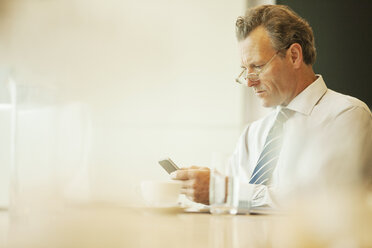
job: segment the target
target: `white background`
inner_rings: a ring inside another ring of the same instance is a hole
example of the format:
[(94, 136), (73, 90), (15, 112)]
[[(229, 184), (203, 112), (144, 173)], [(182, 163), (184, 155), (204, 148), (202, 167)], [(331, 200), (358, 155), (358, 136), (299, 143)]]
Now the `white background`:
[[(18, 83), (40, 87), (54, 87), (61, 94), (63, 102), (84, 105), (89, 111), (91, 128), (88, 147), (88, 158), (81, 167), (86, 167), (90, 182), (92, 199), (128, 203), (138, 202), (137, 186), (140, 181), (151, 179), (167, 180), (168, 176), (157, 164), (158, 159), (169, 156), (181, 166), (200, 165), (209, 166), (212, 152), (232, 152), (240, 132), (247, 122), (259, 118), (261, 110), (247, 89), (235, 84), (234, 79), (239, 72), (240, 64), (234, 31), (236, 17), (245, 13), (245, 1), (213, 0), (162, 0), (158, 1), (112, 0), (101, 1), (85, 0), (39, 0), (3, 0), (0, 4), (0, 65), (12, 67), (12, 75)], [(7, 129), (6, 113), (0, 116), (1, 173), (6, 173)], [(28, 150), (44, 148), (37, 144)], [(1, 186), (0, 193), (3, 197), (5, 187)], [(55, 147), (44, 147), (46, 152)]]

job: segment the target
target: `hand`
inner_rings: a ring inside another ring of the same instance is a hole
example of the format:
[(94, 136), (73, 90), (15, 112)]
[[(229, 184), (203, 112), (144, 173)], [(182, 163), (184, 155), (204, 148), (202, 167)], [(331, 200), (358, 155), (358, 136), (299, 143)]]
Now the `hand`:
[(182, 180), (182, 188), (181, 193), (185, 194), (189, 199), (195, 202), (204, 204), (209, 205), (209, 187), (210, 169), (206, 167), (192, 166), (188, 168), (183, 168), (172, 173), (171, 174), (171, 178), (175, 180)]

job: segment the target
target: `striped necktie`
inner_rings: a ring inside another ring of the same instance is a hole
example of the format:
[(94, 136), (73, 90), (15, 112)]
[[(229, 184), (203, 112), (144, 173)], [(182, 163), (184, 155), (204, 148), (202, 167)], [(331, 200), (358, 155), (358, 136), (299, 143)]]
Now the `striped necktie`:
[(266, 139), (266, 141), (257, 163), (257, 164), (252, 175), (249, 183), (254, 184), (261, 184), (268, 185), (270, 181), (273, 171), (274, 170), (278, 160), (281, 148), (282, 142), (282, 134), (283, 126), (284, 122), (288, 119), (288, 109), (281, 109), (278, 113), (274, 124), (270, 130)]

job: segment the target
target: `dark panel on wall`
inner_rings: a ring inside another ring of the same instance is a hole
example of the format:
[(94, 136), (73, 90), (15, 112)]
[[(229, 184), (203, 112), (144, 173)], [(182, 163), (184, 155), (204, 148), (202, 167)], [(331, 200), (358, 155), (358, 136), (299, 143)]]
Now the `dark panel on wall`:
[(322, 74), (328, 87), (341, 93), (354, 96), (365, 102), (371, 110), (372, 104), (372, 13), (372, 1), (368, 0), (337, 0), (278, 0), (276, 4), (282, 4), (287, 5), (309, 22), (313, 29), (317, 52), (317, 60), (314, 66), (314, 71), (319, 74)]

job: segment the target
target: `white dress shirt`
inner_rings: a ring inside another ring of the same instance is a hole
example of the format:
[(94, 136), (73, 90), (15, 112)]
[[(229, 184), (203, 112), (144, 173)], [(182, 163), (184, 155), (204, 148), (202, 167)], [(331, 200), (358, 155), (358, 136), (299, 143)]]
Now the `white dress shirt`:
[[(370, 153), (372, 152), (372, 115), (366, 104), (355, 98), (338, 93), (327, 88), (321, 75), (317, 75), (317, 79), (292, 100), (286, 107), (291, 113), (283, 128), (284, 139), (278, 162), (273, 172), (271, 186), (259, 185), (254, 185), (252, 202), (252, 206), (268, 205), (273, 206), (277, 205), (278, 195), (284, 192), (288, 192), (315, 179), (323, 178), (329, 184), (333, 181), (339, 183), (354, 180), (362, 168), (371, 161)], [(232, 159), (240, 171), (241, 190), (247, 186), (265, 142), (267, 135), (275, 120), (275, 116), (282, 106), (278, 106), (265, 117), (249, 124), (245, 129), (240, 137)], [(243, 192), (240, 196), (241, 200), (245, 197)]]

